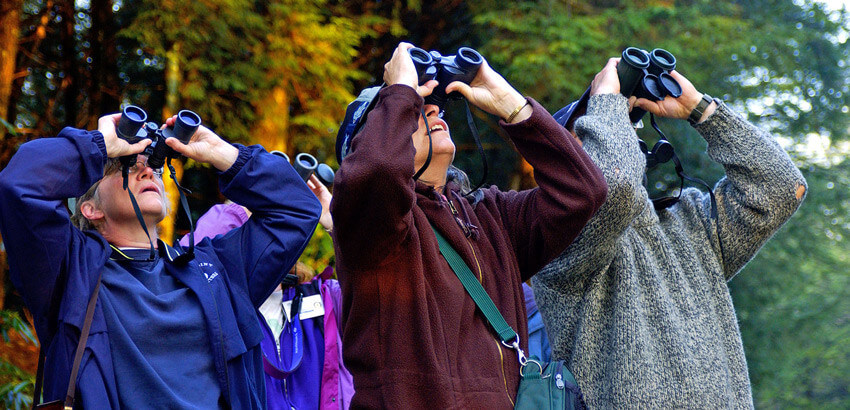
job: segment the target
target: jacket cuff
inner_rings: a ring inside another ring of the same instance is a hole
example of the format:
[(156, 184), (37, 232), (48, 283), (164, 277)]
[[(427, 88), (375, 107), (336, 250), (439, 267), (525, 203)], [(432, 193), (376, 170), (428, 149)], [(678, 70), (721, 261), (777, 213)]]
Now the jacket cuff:
[(240, 144), (233, 144), (239, 151), (237, 159), (231, 167), (225, 171), (220, 173), (220, 178), (226, 181), (229, 181), (233, 179), (243, 167), (251, 157), (251, 150), (245, 146)]

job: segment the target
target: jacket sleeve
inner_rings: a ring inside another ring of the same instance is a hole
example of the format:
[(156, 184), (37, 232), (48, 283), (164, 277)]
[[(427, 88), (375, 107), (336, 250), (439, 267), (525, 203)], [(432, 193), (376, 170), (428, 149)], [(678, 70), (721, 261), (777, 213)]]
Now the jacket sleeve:
[(337, 247), (337, 258), (345, 258), (345, 266), (378, 266), (397, 250), (412, 227), (413, 221), (412, 210), (415, 200), (413, 174), (415, 149), (410, 135), (416, 131), (423, 100), (412, 88), (402, 85), (392, 85), (380, 91), (374, 109), (369, 113), (362, 129), (352, 141), (351, 151), (343, 160), (335, 179), (331, 211), (334, 222), (334, 241)]
[(575, 131), (583, 142), (583, 147), (590, 157), (600, 168), (608, 187), (608, 197), (574, 242), (559, 256), (535, 277), (535, 281), (548, 282), (551, 287), (562, 281), (572, 281), (579, 277), (600, 272), (613, 260), (617, 242), (645, 205), (646, 195), (641, 182), (645, 167), (645, 158), (640, 151), (636, 134), (628, 119), (628, 103), (625, 97), (618, 94), (593, 95), (588, 102), (587, 114), (579, 118), (575, 124)]
[(214, 250), (224, 265), (229, 278), (244, 285), (255, 307), (259, 307), (271, 293), (282, 278), (294, 264), (303, 251), (317, 226), (321, 208), (317, 199), (293, 168), (281, 158), (268, 153), (260, 146), (237, 146), (240, 150), (235, 164), (220, 176), (220, 190), (228, 198), (252, 211), (252, 215), (244, 225), (212, 240)]
[(535, 101), (529, 100), (533, 108), (532, 117), (515, 124), (501, 123), (520, 153), (534, 167), (534, 177), (539, 187), (530, 190), (499, 193), (500, 213), (516, 253), (523, 281), (528, 279), (564, 250), (576, 237), (587, 222), (605, 201), (607, 189), (602, 173), (567, 130), (558, 124), (546, 110)]
[[(96, 131), (90, 132), (66, 127), (56, 138), (42, 138), (23, 144), (5, 169), (0, 172), (0, 228), (7, 251), (11, 280), (35, 318), (39, 335), (43, 343), (47, 343), (51, 335), (45, 333), (49, 322), (55, 324), (58, 306), (70, 271), (79, 272), (86, 260), (94, 259), (94, 249), (85, 250), (86, 235), (72, 225), (62, 200), (80, 196), (102, 177), (106, 156), (106, 150), (102, 135)], [(70, 280), (86, 282), (91, 278), (75, 275)], [(84, 304), (78, 309), (85, 310)]]
[[(693, 189), (683, 196), (680, 207), (683, 211), (693, 207), (702, 210), (702, 219), (708, 223), (699, 225), (714, 245), (714, 249), (722, 259), (723, 270), (726, 280), (730, 279), (754, 256), (765, 242), (787, 221), (802, 203), (807, 186), (804, 177), (788, 155), (771, 136), (732, 111), (727, 105), (721, 103), (716, 112), (695, 127), (708, 143), (708, 155), (724, 167), (727, 175), (717, 183), (714, 190), (717, 202), (718, 216), (716, 225), (710, 217), (710, 196), (706, 193)], [(718, 232), (722, 248), (717, 244)]]

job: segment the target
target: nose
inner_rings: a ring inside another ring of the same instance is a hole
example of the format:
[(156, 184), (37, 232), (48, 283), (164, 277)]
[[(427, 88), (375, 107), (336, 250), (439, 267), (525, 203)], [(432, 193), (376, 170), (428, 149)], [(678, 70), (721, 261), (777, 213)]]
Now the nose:
[(439, 106), (432, 104), (426, 104), (423, 108), (426, 117), (430, 117), (434, 115), (438, 115), (440, 111), (440, 110)]

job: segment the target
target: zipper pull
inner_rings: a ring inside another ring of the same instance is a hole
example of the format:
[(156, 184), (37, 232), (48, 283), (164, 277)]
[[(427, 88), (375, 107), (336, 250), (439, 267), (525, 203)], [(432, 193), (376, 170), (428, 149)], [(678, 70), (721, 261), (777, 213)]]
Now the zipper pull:
[(449, 199), (448, 202), (450, 208), (455, 220), (459, 227), (463, 230), (465, 237), (468, 238), (470, 233), (468, 228), (462, 219), (461, 219), (457, 210), (452, 203), (451, 199)]
[(561, 390), (563, 390), (565, 386), (562, 376), (559, 372), (557, 375), (556, 373), (556, 380), (555, 380), (557, 388)]

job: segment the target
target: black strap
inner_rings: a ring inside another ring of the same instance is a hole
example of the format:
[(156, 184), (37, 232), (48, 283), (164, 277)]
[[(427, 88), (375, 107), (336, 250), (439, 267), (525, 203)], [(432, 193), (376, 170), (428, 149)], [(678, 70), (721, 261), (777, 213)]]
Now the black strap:
[(479, 184), (469, 192), (474, 192), (480, 188), (485, 184), (488, 173), (488, 167), (484, 149), (483, 148), (477, 128), (474, 122), (468, 100), (466, 100), (466, 113), (468, 125), (475, 141), (482, 161), (483, 173)]
[(418, 179), (427, 168), (430, 164), (432, 158), (433, 150), (432, 138), (426, 114), (423, 107), (421, 112), (422, 117), (425, 124), (425, 128), (429, 139), (428, 154), (425, 162), (421, 168), (417, 170), (413, 177), (414, 181)]
[(140, 223), (149, 241), (150, 247), (150, 259), (154, 259), (156, 254), (152, 239), (147, 228), (139, 207), (135, 198), (132, 192), (128, 187), (129, 173), (129, 168), (126, 164), (122, 168), (123, 185), (123, 189), (127, 191), (128, 193), (137, 218)]
[[(74, 399), (76, 387), (76, 381), (83, 354), (85, 350), (92, 322), (101, 283), (101, 277), (99, 275), (96, 286), (91, 296), (87, 307), (85, 319), (75, 353), (74, 360), (71, 370), (68, 388), (64, 402), (65, 408), (72, 408), (74, 403)], [(39, 360), (33, 399), (33, 409), (41, 401), (41, 397), (43, 382), (43, 371), (45, 358), (45, 354), (43, 348), (39, 351)]]
[(171, 174), (172, 179), (177, 187), (179, 194), (182, 207), (190, 224), (189, 241), (189, 249), (187, 252), (180, 255), (174, 259), (174, 263), (186, 263), (194, 258), (194, 226), (187, 199), (183, 192), (191, 194), (190, 190), (180, 185), (176, 178), (176, 172), (171, 163), (171, 157), (167, 157), (167, 166)]

